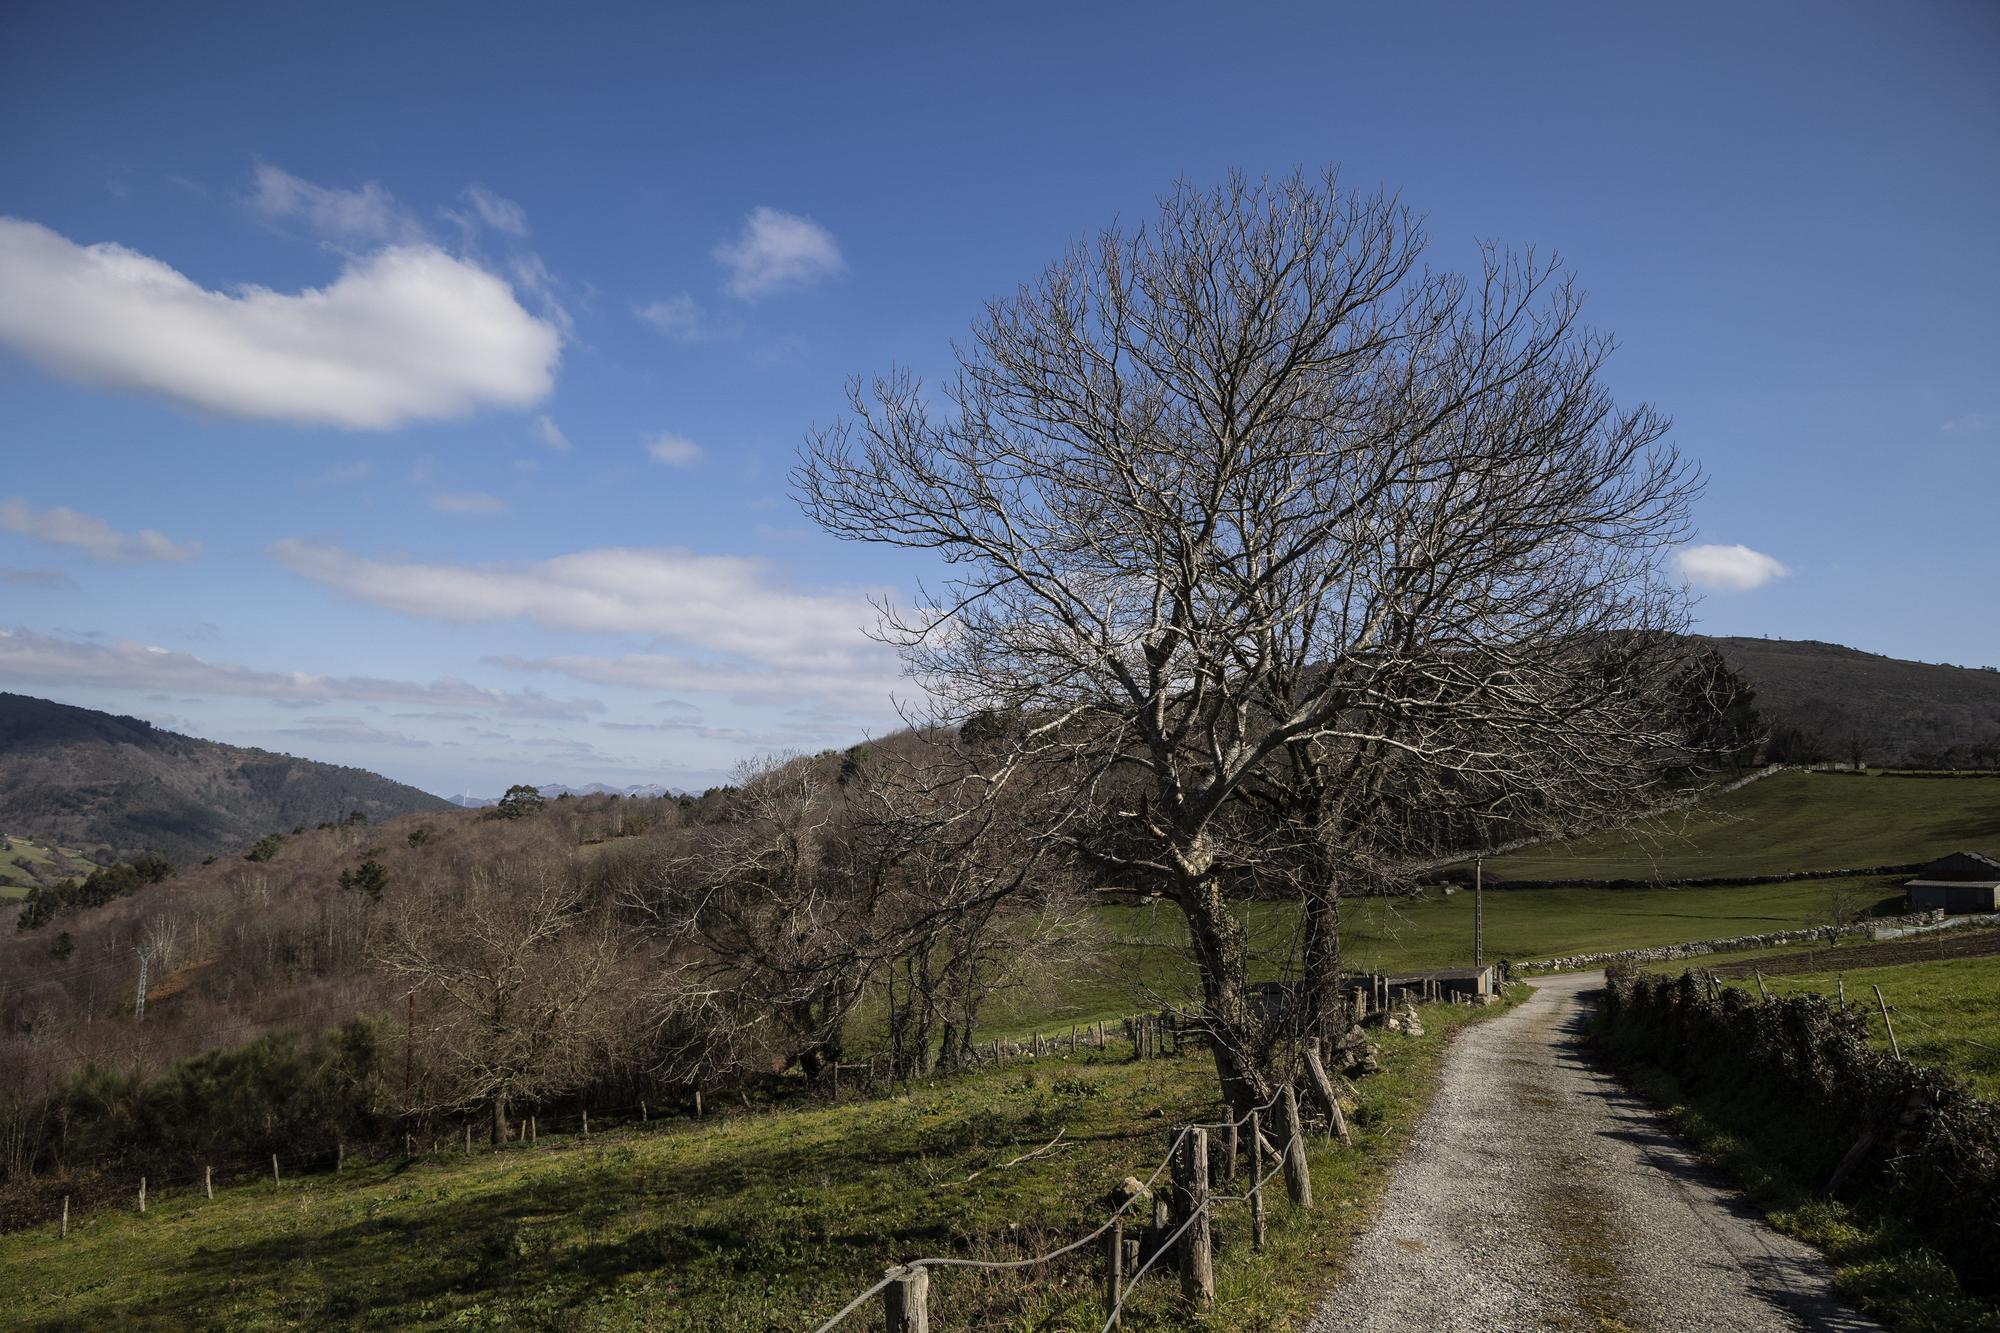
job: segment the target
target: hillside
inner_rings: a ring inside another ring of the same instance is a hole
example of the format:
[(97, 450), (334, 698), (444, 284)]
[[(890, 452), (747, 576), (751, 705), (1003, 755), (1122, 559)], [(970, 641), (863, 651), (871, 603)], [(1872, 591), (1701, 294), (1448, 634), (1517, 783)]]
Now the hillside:
[(1756, 706), (1768, 722), (1792, 728), (1821, 744), (1824, 753), (1782, 756), (1789, 759), (1849, 759), (1857, 743), (1864, 763), (1892, 767), (2000, 767), (2000, 670), (1905, 661), (1829, 643), (1749, 638), (1715, 638), (1710, 640), (1756, 691)]
[(70, 849), (45, 845), (23, 837), (0, 832), (0, 900), (23, 897), (31, 888), (51, 886), (66, 878), (88, 874), (96, 865), (79, 852)]
[(1617, 831), (1567, 843), (1531, 848), (1486, 862), (1489, 873), (1506, 880), (1529, 882), (1572, 879), (1671, 879), (1761, 875), (1919, 863), (1954, 850), (2000, 848), (2000, 777), (1933, 778), (1916, 776), (1784, 772), (1720, 796), (1697, 810), (1658, 821), (1645, 829)]
[(129, 855), (150, 849), (182, 863), (240, 848), (271, 832), (343, 819), (357, 809), (374, 821), (400, 814), (450, 809), (442, 799), (370, 772), (180, 735), (141, 720), (0, 692), (0, 832), (46, 844)]

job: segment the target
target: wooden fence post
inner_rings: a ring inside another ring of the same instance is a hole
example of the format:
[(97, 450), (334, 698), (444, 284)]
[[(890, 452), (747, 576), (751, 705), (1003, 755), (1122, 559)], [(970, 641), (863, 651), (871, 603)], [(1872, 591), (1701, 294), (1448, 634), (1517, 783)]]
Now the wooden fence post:
[(927, 1307), (928, 1272), (925, 1268), (904, 1266), (890, 1271), (894, 1278), (884, 1290), (884, 1308), (887, 1333), (928, 1333), (929, 1327)]
[(1108, 1234), (1106, 1264), (1106, 1292), (1107, 1330), (1117, 1330), (1122, 1324), (1120, 1305), (1123, 1287), (1124, 1233), (1122, 1215), (1112, 1219)]
[(470, 1155), (472, 1151), (472, 1144), (471, 1127), (468, 1122), (463, 1128), (463, 1150), (466, 1155)]
[(642, 1098), (640, 1104), (642, 1123), (649, 1122), (649, 1113), (646, 1100)]
[(1899, 1064), (1902, 1060), (1899, 1044), (1895, 1035), (1887, 1006), (1879, 985), (1873, 987), (1891, 1046), (1893, 1056)]
[(1312, 1207), (1311, 1181), (1305, 1150), (1305, 1140), (1295, 1092), (1288, 1083), (1282, 1091), (1283, 1131), (1288, 1138), (1280, 1150), (1284, 1153), (1285, 1172), (1289, 1197), (1295, 1206), (1308, 1210)]
[(60, 1237), (66, 1239), (69, 1226), (69, 1210), (70, 1196), (64, 1195), (62, 1202), (61, 1226)]
[(1249, 1189), (1252, 1217), (1252, 1243), (1254, 1252), (1262, 1252), (1264, 1244), (1266, 1229), (1265, 1208), (1262, 1188), (1263, 1168), (1262, 1140), (1259, 1111), (1251, 1110), (1248, 1121), (1250, 1153), (1250, 1185)]
[(589, 1119), (587, 1107), (581, 1108), (581, 1133), (583, 1138), (587, 1140), (589, 1136)]
[(336, 1150), (336, 1173), (339, 1174), (344, 1170), (344, 1141), (337, 1141)]
[(281, 1185), (281, 1177), (280, 1173), (278, 1155), (273, 1152), (271, 1159), (274, 1188)]
[(204, 1190), (207, 1199), (213, 1200), (212, 1165), (204, 1165)]
[(1838, 1001), (1838, 1007), (1844, 1013), (1846, 1009), (1846, 1004), (1844, 980), (1844, 974), (1837, 975)]
[(528, 1124), (529, 1143), (533, 1145), (538, 1143), (538, 1116), (531, 1113)]
[(1183, 1295), (1202, 1313), (1213, 1307), (1214, 1294), (1207, 1129), (1197, 1126), (1186, 1130), (1181, 1141), (1181, 1150), (1174, 1165), (1176, 1212), (1186, 1225), (1179, 1242), (1179, 1266)]
[(138, 1211), (142, 1216), (146, 1210), (147, 1182), (145, 1176), (140, 1177), (138, 1192)]
[(1762, 1000), (1767, 1001), (1771, 998), (1762, 976), (1760, 968), (1752, 968)]
[(1351, 1143), (1351, 1136), (1334, 1088), (1322, 1061), (1319, 1039), (1312, 1038), (1303, 1043), (1303, 1054), (1310, 1081), (1327, 1115), (1330, 1133), (1344, 1143)]
[(1237, 1173), (1237, 1162), (1240, 1150), (1239, 1139), (1239, 1128), (1236, 1120), (1232, 1119), (1224, 1126), (1224, 1141), (1223, 1145), (1225, 1161), (1224, 1177), (1226, 1182), (1234, 1183)]

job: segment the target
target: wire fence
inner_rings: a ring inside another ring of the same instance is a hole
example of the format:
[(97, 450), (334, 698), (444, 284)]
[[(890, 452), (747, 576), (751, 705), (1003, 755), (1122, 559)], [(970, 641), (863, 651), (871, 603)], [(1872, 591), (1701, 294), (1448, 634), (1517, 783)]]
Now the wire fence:
[[(78, 1179), (51, 1178), (48, 1189), (30, 1190), (29, 1215), (0, 1216), (0, 1232), (48, 1222), (64, 1234), (90, 1210), (137, 1208), (140, 1213), (172, 1197), (212, 1198), (215, 1188), (264, 1181), (279, 1188), (302, 1177), (339, 1173), (351, 1162), (413, 1161), (539, 1144), (541, 1129), (587, 1142), (593, 1133), (640, 1124), (707, 1119), (715, 1103), (704, 1104), (700, 1088), (690, 1087), (684, 1100), (655, 1103), (644, 1097), (625, 1104), (581, 1105), (572, 1111), (530, 1106), (507, 1118), (503, 1138), (495, 1141), (489, 1109), (470, 1115), (410, 1115), (396, 1133), (307, 1150), (255, 1151), (193, 1156), (98, 1171)], [(1034, 1031), (1022, 1038), (989, 1039), (974, 1048), (971, 1066), (983, 1067), (1105, 1051), (1127, 1043), (1134, 1061), (1179, 1054), (1189, 1023), (1180, 1010), (1168, 1010), (1076, 1024), (1054, 1032)], [(880, 1052), (867, 1060), (830, 1065), (816, 1090), (839, 1102), (845, 1093), (861, 1097), (885, 1094), (919, 1076)]]

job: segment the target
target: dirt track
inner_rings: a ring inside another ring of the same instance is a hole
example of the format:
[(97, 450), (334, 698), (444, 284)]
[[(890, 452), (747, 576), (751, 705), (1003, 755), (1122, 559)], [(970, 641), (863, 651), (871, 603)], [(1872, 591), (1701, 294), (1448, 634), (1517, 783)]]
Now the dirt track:
[(1465, 1030), (1447, 1057), (1443, 1087), (1394, 1173), (1378, 1219), (1359, 1240), (1347, 1281), (1329, 1296), (1310, 1327), (1312, 1331), (1611, 1329), (1673, 1330), (1876, 1329), (1832, 1294), (1828, 1267), (1812, 1249), (1778, 1233), (1691, 1154), (1658, 1117), (1585, 1057), (1580, 1042), (1600, 973), (1541, 978), (1534, 998), (1516, 1010)]

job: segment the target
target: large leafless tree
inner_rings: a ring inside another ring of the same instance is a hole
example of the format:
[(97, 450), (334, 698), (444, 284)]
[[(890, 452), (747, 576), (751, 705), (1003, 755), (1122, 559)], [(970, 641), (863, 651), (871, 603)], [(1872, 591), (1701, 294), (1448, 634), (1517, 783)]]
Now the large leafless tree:
[(991, 303), (938, 393), (901, 371), (853, 388), (850, 416), (810, 437), (794, 482), (806, 511), (829, 533), (933, 553), (949, 573), (883, 627), (943, 713), (1018, 718), (1011, 760), (994, 769), (996, 784), (1063, 775), (1075, 802), (1043, 830), (1115, 875), (1160, 886), (1186, 913), (1225, 1090), (1234, 1098), (1264, 1087), (1263, 1034), (1246, 982), (1246, 937), (1229, 895), (1258, 876), (1287, 876), (1307, 905), (1306, 990), (1325, 995), (1337, 977), (1339, 888), (1408, 855), (1427, 829), (1471, 833), (1492, 820), (1560, 829), (1630, 807), (1685, 750), (1660, 701), (1678, 679), (1684, 596), (1661, 562), (1682, 531), (1694, 481), (1650, 407), (1618, 407), (1601, 376), (1611, 341), (1580, 324), (1580, 295), (1555, 263), (1487, 248), (1470, 278), (1425, 267), (1422, 227), (1394, 198), (1349, 192), (1330, 175), (1174, 190), (1150, 222), (1078, 245), (1012, 298)]

